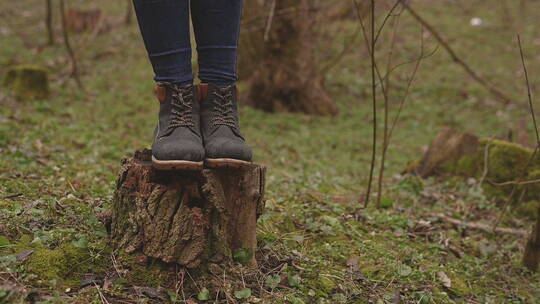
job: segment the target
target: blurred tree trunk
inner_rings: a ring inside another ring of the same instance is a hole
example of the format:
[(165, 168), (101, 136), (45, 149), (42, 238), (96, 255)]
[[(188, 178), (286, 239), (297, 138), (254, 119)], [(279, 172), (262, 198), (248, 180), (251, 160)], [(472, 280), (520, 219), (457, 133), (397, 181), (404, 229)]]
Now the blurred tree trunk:
[(46, 20), (45, 20), (48, 36), (48, 45), (53, 45), (54, 43), (54, 36), (52, 10), (52, 0), (46, 0)]
[(244, 103), (268, 112), (288, 111), (319, 115), (333, 115), (337, 113), (337, 107), (324, 88), (323, 77), (319, 72), (319, 68), (314, 53), (318, 43), (314, 28), (318, 11), (314, 6), (315, 0), (254, 0), (245, 2), (245, 18), (242, 31), (240, 73), (241, 77), (247, 78), (248, 86), (247, 93), (242, 95)]

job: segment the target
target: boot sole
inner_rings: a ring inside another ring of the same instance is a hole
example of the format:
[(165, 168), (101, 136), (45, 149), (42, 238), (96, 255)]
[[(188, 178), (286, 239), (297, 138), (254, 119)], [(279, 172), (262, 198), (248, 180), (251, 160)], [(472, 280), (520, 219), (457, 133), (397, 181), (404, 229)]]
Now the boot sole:
[(245, 161), (241, 160), (226, 158), (221, 158), (217, 159), (207, 159), (205, 160), (207, 167), (212, 168), (239, 168), (246, 167), (252, 165), (252, 162)]
[(152, 156), (152, 167), (161, 170), (181, 170), (198, 171), (202, 170), (204, 165), (203, 161), (198, 162), (179, 160), (159, 160)]

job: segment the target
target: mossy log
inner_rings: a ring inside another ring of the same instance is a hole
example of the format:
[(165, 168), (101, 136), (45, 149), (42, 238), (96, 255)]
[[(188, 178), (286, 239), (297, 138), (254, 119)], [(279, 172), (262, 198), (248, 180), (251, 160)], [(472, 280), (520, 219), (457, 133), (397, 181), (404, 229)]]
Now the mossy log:
[(421, 160), (410, 165), (406, 171), (424, 177), (448, 174), (467, 177), (473, 177), (484, 181), (483, 186), (486, 193), (491, 196), (507, 196), (512, 190), (517, 180), (523, 183), (516, 188), (518, 194), (525, 190), (522, 201), (539, 200), (538, 194), (540, 190), (540, 183), (535, 181), (540, 179), (540, 154), (533, 155), (533, 150), (517, 144), (500, 140), (480, 137), (448, 128), (444, 128), (438, 134)]
[(39, 66), (27, 65), (22, 65), (9, 68), (4, 79), (4, 86), (12, 90), (14, 97), (21, 100), (30, 99), (42, 99), (48, 97), (49, 93), (48, 74), (47, 70)]
[(521, 193), (510, 198), (514, 202), (525, 201), (516, 208), (523, 208), (530, 215), (536, 214), (536, 222), (528, 239), (525, 250), (523, 260), (524, 266), (533, 271), (537, 271), (540, 263), (540, 200), (539, 196), (540, 190), (540, 155), (532, 150), (517, 144), (488, 138), (483, 138), (444, 127), (434, 140), (420, 162), (411, 164), (407, 171), (423, 177), (436, 175), (449, 174), (467, 177), (474, 177), (484, 181), (483, 186), (485, 193), (490, 196), (504, 196), (505, 200), (511, 193)]
[(257, 266), (254, 255), (256, 248), (256, 222), (264, 207), (265, 167), (254, 165), (241, 169), (205, 169), (201, 171), (160, 171), (152, 168), (150, 164), (151, 150), (136, 152), (134, 157), (123, 160), (123, 166), (117, 182), (117, 189), (113, 201), (111, 235), (115, 247), (130, 254), (139, 254), (167, 263), (179, 264), (188, 268), (194, 268), (209, 263), (227, 263), (234, 259), (250, 266)]

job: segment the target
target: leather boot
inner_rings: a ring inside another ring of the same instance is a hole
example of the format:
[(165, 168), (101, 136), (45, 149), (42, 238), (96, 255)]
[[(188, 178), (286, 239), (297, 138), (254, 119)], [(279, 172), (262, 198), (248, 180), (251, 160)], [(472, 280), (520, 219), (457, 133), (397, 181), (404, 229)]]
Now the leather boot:
[(199, 95), (202, 97), (201, 104), (201, 128), (205, 151), (205, 161), (207, 166), (213, 168), (225, 167), (238, 168), (244, 166), (250, 165), (252, 160), (252, 152), (241, 133), (239, 129), (237, 100), (238, 96), (237, 90), (235, 85), (221, 87), (211, 84), (202, 84), (198, 86)]
[(182, 86), (182, 87), (169, 83), (157, 83), (155, 90), (156, 96), (160, 102), (159, 119), (158, 123), (154, 132), (154, 138), (152, 146), (152, 163), (153, 167), (163, 170), (199, 170), (203, 169), (204, 153), (205, 155), (202, 138), (200, 131), (200, 106), (196, 95), (197, 91), (193, 85)]

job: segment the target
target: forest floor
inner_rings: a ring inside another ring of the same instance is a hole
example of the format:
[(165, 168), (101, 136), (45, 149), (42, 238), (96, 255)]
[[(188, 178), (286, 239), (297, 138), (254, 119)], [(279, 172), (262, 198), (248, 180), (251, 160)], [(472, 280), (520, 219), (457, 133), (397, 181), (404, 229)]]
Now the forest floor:
[[(56, 46), (45, 48), (44, 9), (29, 0), (0, 2), (0, 77), (13, 64), (41, 64), (51, 69), (51, 98), (39, 101), (16, 101), (0, 90), (0, 302), (6, 301), (8, 288), (40, 303), (200, 303), (196, 296), (214, 298), (218, 292), (235, 300), (235, 292), (249, 286), (252, 296), (237, 302), (277, 303), (540, 303), (540, 276), (521, 267), (525, 238), (512, 235), (493, 234), (447, 224), (432, 215), (440, 213), (465, 221), (492, 224), (501, 212), (501, 199), (487, 197), (474, 179), (425, 179), (401, 174), (409, 162), (418, 159), (443, 125), (483, 136), (505, 137), (523, 119), (530, 127), (528, 111), (522, 107), (502, 105), (462, 71), (441, 48), (423, 61), (390, 146), (381, 208), (360, 208), (369, 170), (372, 116), (369, 100), (369, 64), (362, 40), (327, 74), (326, 83), (341, 110), (337, 117), (313, 117), (297, 114), (271, 114), (245, 107), (241, 109), (241, 127), (253, 149), (256, 161), (268, 167), (266, 212), (259, 220), (258, 238), (261, 261), (257, 282), (230, 279), (218, 289), (198, 280), (195, 292), (184, 291), (180, 283), (166, 291), (167, 299), (158, 299), (155, 287), (169, 284), (158, 280), (130, 280), (129, 270), (116, 263), (116, 254), (107, 245), (107, 233), (98, 216), (109, 208), (121, 159), (150, 144), (157, 106), (152, 93), (152, 75), (136, 25), (114, 25), (108, 33), (72, 36), (82, 75), (84, 92), (66, 77), (70, 66), (58, 33)], [(445, 36), (459, 55), (494, 84), (514, 97), (517, 103), (526, 103), (526, 94), (515, 34), (521, 32), (534, 89), (540, 82), (540, 27), (534, 13), (540, 11), (540, 3), (532, 1), (507, 1), (507, 8), (486, 0), (460, 1), (414, 1), (415, 8)], [(394, 58), (396, 62), (414, 59), (419, 51), (421, 29), (407, 13), (402, 14)], [(327, 26), (341, 35), (328, 35), (324, 56), (341, 52), (342, 42), (358, 24), (352, 17)], [(518, 206), (507, 213), (500, 226), (530, 231), (534, 220)], [(99, 6), (116, 22), (124, 16), (124, 2), (100, 0), (76, 5)], [(395, 95), (402, 94), (411, 65), (396, 70), (393, 84)], [(437, 44), (424, 32), (426, 50), (432, 50)], [(386, 37), (379, 50), (384, 63)], [(475, 16), (483, 21), (478, 27), (470, 24)], [(398, 103), (392, 102), (390, 114), (395, 115)], [(236, 293), (237, 299), (245, 296), (245, 290)], [(532, 126), (527, 129), (532, 139)], [(120, 278), (110, 279), (115, 272)]]

